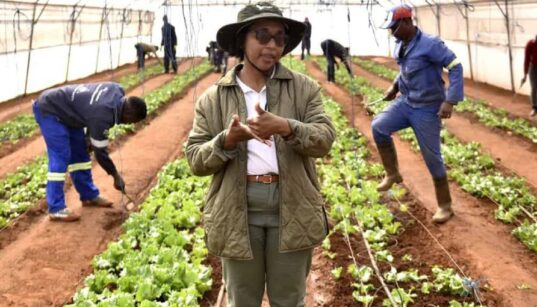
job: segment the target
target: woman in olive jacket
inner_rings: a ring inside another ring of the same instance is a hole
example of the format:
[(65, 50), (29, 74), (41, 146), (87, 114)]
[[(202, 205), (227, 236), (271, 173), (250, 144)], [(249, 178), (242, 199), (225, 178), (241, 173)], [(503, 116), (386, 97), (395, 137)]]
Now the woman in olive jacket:
[(266, 287), (271, 306), (304, 306), (305, 283), (310, 267), (313, 247), (321, 243), (328, 231), (327, 221), (315, 168), (314, 160), (327, 154), (335, 138), (335, 130), (322, 105), (319, 85), (306, 76), (289, 70), (279, 63), (280, 58), (295, 48), (302, 39), (304, 23), (283, 17), (280, 9), (269, 3), (262, 2), (254, 5), (248, 5), (239, 12), (237, 22), (223, 27), (217, 33), (218, 44), (227, 52), (243, 60), (200, 97), (196, 104), (194, 125), (187, 143), (186, 154), (193, 173), (200, 176), (213, 175), (204, 209), (204, 224), (209, 252), (222, 258), (224, 280), (228, 292), (229, 306), (260, 306)]

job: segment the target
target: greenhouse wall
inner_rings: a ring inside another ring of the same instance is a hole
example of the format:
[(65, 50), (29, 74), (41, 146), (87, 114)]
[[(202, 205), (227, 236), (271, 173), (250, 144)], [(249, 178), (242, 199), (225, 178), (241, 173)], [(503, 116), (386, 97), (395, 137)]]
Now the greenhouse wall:
[[(375, 33), (368, 27), (369, 15), (366, 6), (360, 5), (341, 6), (309, 5), (294, 5), (291, 7), (282, 7), (285, 16), (302, 21), (307, 16), (312, 24), (311, 50), (312, 54), (323, 54), (319, 44), (325, 39), (331, 38), (346, 46), (349, 46), (349, 35), (351, 39), (350, 47), (352, 55), (389, 55), (390, 51), (388, 47), (388, 32), (380, 29), (374, 29)], [(177, 52), (178, 56), (189, 56), (193, 55), (206, 56), (205, 48), (211, 40), (216, 40), (216, 33), (221, 26), (236, 21), (237, 14), (243, 5), (215, 6), (184, 7), (184, 16), (182, 6), (174, 6), (156, 11), (155, 26), (153, 30), (153, 43), (160, 44), (162, 20), (162, 15), (167, 14), (170, 22), (175, 26), (179, 41)], [(374, 26), (380, 24), (386, 15), (384, 9), (374, 5), (371, 9), (371, 20)], [(293, 52), (293, 54), (300, 54), (300, 44)], [(350, 25), (347, 20), (348, 8), (350, 12)]]
[[(15, 2), (3, 2), (0, 6), (0, 23), (3, 27), (0, 32), (0, 63), (3, 73), (0, 77), (2, 88), (0, 92), (0, 102), (28, 93), (39, 91), (54, 85), (81, 78), (128, 63), (134, 62), (136, 58), (135, 43), (139, 41), (150, 41), (154, 16), (153, 12), (127, 9), (66, 5), (56, 4), (52, 5)], [(28, 62), (30, 48), (31, 52), (29, 67)]]
[[(440, 36), (457, 55), (465, 67), (465, 77), (471, 78), (470, 59), (475, 80), (512, 91), (511, 70), (509, 56), (509, 45), (512, 55), (513, 81), (517, 93), (529, 94), (530, 90), (529, 81), (520, 89), (520, 81), (523, 76), (524, 49), (527, 42), (537, 36), (537, 1), (507, 1), (507, 9), (504, 1), (496, 2), (470, 2), (468, 8), (462, 5), (446, 4), (416, 7), (417, 23), (426, 32)], [(509, 44), (506, 24), (508, 24), (512, 42)]]

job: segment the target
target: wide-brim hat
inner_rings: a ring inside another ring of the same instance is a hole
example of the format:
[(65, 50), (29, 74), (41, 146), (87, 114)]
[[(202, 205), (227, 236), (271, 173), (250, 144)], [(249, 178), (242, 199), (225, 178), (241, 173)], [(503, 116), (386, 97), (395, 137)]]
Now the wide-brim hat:
[(271, 3), (267, 2), (260, 2), (255, 4), (250, 4), (244, 7), (238, 14), (236, 23), (226, 25), (220, 28), (217, 33), (217, 41), (220, 46), (231, 55), (234, 56), (238, 55), (240, 51), (236, 41), (239, 33), (244, 30), (257, 21), (265, 19), (275, 20), (283, 23), (286, 27), (286, 32), (289, 38), (288, 42), (285, 47), (282, 56), (292, 51), (301, 41), (306, 27), (304, 23), (288, 18), (284, 17), (280, 9)]

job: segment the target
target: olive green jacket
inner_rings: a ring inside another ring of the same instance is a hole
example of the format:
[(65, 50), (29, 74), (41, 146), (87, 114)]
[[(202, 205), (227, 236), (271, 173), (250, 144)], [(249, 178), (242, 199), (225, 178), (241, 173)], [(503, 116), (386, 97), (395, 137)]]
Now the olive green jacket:
[[(335, 138), (335, 130), (330, 119), (325, 113), (320, 94), (320, 89), (316, 82), (305, 76), (278, 65), (273, 77), (266, 82), (268, 110), (277, 115), (287, 118), (294, 135), (285, 140), (278, 135), (274, 136), (279, 168), (280, 190), (280, 252), (286, 252), (311, 248), (321, 243), (328, 231), (327, 221), (316, 173), (315, 158), (322, 157), (328, 153)], [(244, 124), (247, 118), (247, 109), (244, 95), (236, 80), (236, 73), (243, 67), (239, 64), (205, 92), (196, 102), (194, 125), (189, 135), (186, 151), (187, 158), (193, 173), (200, 176), (214, 175), (206, 197), (203, 218), (206, 235), (206, 241), (209, 252), (220, 257), (240, 259), (252, 259), (248, 229), (246, 185), (247, 165), (247, 151), (246, 142), (242, 142), (232, 151), (224, 151), (223, 146), (228, 126), (234, 114), (238, 114)]]

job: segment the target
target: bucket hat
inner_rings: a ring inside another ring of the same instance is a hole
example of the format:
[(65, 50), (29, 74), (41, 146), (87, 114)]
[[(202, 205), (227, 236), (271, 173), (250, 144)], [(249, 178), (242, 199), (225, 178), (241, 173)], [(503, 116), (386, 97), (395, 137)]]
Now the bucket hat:
[(289, 18), (283, 17), (282, 11), (276, 6), (269, 2), (257, 2), (259, 3), (246, 5), (244, 8), (239, 11), (237, 18), (237, 22), (226, 25), (220, 28), (217, 33), (217, 41), (220, 46), (231, 55), (234, 56), (238, 55), (240, 51), (237, 45), (237, 40), (238, 34), (252, 24), (260, 20), (269, 19), (282, 22), (286, 27), (286, 32), (289, 38), (288, 42), (284, 48), (283, 55), (287, 54), (295, 48), (302, 40), (305, 29), (305, 24), (303, 23)]

